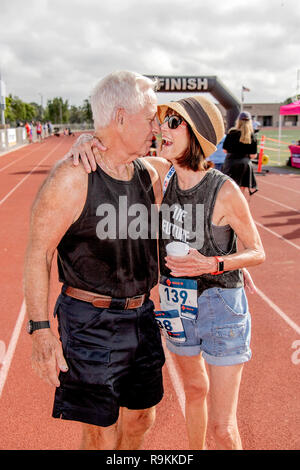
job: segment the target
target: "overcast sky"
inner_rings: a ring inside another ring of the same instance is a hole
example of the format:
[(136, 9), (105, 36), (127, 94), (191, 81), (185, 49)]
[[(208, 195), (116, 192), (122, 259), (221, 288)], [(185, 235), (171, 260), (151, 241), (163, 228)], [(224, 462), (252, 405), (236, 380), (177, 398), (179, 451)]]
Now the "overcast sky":
[[(300, 75), (300, 0), (294, 0), (80, 0), (0, 0), (0, 67), (7, 91), (27, 102), (34, 101), (45, 105), (48, 99), (58, 96), (68, 99), (70, 104), (80, 105), (89, 95), (96, 82), (110, 72), (124, 69), (155, 75), (216, 76), (232, 93), (237, 99), (241, 99), (241, 89), (243, 85), (251, 90), (245, 94), (245, 102), (280, 102), (297, 92), (297, 70)], [(180, 95), (160, 94), (159, 102), (176, 99)]]

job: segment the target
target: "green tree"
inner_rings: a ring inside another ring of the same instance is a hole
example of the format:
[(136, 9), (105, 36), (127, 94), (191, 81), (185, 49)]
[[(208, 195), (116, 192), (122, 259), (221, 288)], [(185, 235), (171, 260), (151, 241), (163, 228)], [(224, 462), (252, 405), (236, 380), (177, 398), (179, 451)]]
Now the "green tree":
[(43, 119), (43, 110), (41, 105), (36, 103), (37, 102), (31, 102), (30, 104), (34, 109), (35, 112), (34, 119), (38, 121), (42, 121)]
[(6, 105), (5, 116), (5, 120), (11, 124), (16, 124), (17, 121), (24, 121), (22, 122), (29, 121), (36, 119), (36, 109), (34, 105), (27, 103), (23, 102), (19, 97), (15, 96), (14, 97), (10, 94), (6, 99)]
[(300, 94), (297, 94), (297, 95), (287, 98), (284, 102), (284, 104), (289, 104), (296, 101), (300, 99)]
[(85, 99), (83, 105), (81, 109), (82, 109), (83, 121), (90, 123), (94, 122), (93, 121), (92, 111), (91, 106), (89, 99)]
[(15, 122), (16, 119), (14, 110), (12, 106), (12, 101), (13, 99), (11, 94), (5, 98), (6, 105), (5, 114), (5, 120), (10, 123)]
[(48, 100), (47, 105), (45, 112), (45, 119), (57, 124), (58, 123), (68, 123), (69, 121), (69, 109), (68, 100), (64, 101), (62, 97), (56, 97), (52, 100)]
[(79, 123), (83, 122), (83, 118), (81, 108), (74, 105), (73, 104), (70, 108), (69, 113), (69, 121), (71, 124), (74, 123)]

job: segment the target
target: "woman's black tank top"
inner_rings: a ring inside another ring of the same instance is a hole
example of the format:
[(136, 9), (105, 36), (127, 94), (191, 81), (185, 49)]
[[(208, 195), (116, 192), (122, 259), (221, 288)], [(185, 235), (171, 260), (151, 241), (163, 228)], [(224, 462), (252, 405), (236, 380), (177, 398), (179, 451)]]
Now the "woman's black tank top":
[(58, 260), (59, 280), (69, 286), (117, 298), (131, 297), (149, 292), (152, 287), (157, 283), (158, 274), (157, 253), (157, 240), (151, 232), (151, 214), (155, 207), (155, 200), (150, 175), (141, 161), (137, 159), (134, 163), (134, 173), (131, 181), (122, 181), (114, 179), (107, 174), (98, 166), (96, 171), (89, 174), (87, 196), (84, 208), (78, 220), (73, 223), (61, 240), (58, 246)]
[[(210, 169), (199, 183), (191, 189), (185, 190), (181, 190), (178, 185), (177, 175), (174, 173), (168, 184), (163, 200), (160, 213), (160, 232), (159, 237), (160, 271), (162, 275), (170, 276), (170, 270), (165, 266), (166, 245), (173, 241), (182, 241), (187, 243), (205, 256), (221, 256), (237, 252), (237, 237), (233, 230), (227, 226), (224, 228), (223, 237), (228, 250), (224, 251), (224, 243), (218, 242), (216, 234), (216, 228), (212, 223), (212, 217), (215, 204), (216, 198), (221, 187), (224, 183), (229, 178), (218, 170)], [(214, 287), (231, 288), (240, 287), (244, 284), (241, 270), (234, 270), (225, 272), (219, 275), (205, 274), (192, 279), (197, 279), (198, 291), (199, 295), (206, 289)]]

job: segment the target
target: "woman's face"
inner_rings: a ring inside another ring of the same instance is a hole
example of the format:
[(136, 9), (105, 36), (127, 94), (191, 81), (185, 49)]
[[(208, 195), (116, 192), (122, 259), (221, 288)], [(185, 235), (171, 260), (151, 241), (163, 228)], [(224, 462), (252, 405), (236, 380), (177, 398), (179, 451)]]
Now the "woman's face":
[(165, 120), (161, 126), (162, 142), (162, 148), (160, 154), (161, 157), (166, 159), (171, 162), (174, 162), (175, 160), (183, 155), (189, 144), (189, 134), (186, 122), (183, 119), (176, 129), (172, 129), (169, 127), (167, 117), (174, 116), (179, 116), (172, 110), (170, 108), (166, 114)]

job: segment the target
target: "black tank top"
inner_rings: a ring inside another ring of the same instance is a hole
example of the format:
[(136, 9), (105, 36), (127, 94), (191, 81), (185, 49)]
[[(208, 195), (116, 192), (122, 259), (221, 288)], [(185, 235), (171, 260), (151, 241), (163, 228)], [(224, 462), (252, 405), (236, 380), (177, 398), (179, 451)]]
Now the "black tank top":
[[(166, 190), (160, 212), (160, 232), (159, 236), (160, 270), (161, 274), (165, 276), (170, 276), (170, 271), (165, 265), (166, 245), (173, 241), (182, 241), (187, 243), (205, 256), (220, 256), (235, 253), (237, 249), (237, 236), (230, 227), (229, 239), (227, 244), (228, 250), (225, 252), (215, 238), (215, 228), (212, 223), (212, 217), (217, 195), (221, 187), (229, 177), (219, 171), (214, 169), (210, 169), (199, 183), (191, 189), (185, 190), (181, 190), (178, 185), (177, 175), (174, 173), (170, 180)], [(197, 280), (198, 290), (199, 296), (206, 289), (214, 287), (230, 288), (241, 287), (243, 284), (242, 270), (226, 271), (225, 273), (218, 275), (207, 274), (192, 278)]]
[(141, 161), (137, 159), (134, 163), (134, 173), (131, 181), (122, 181), (114, 179), (107, 174), (98, 166), (96, 171), (89, 174), (87, 197), (83, 210), (79, 218), (70, 227), (61, 240), (58, 246), (58, 260), (59, 280), (69, 286), (117, 298), (130, 297), (147, 293), (157, 282), (158, 275), (157, 252), (157, 240), (151, 233), (151, 213), (154, 209), (155, 200), (150, 175)]

